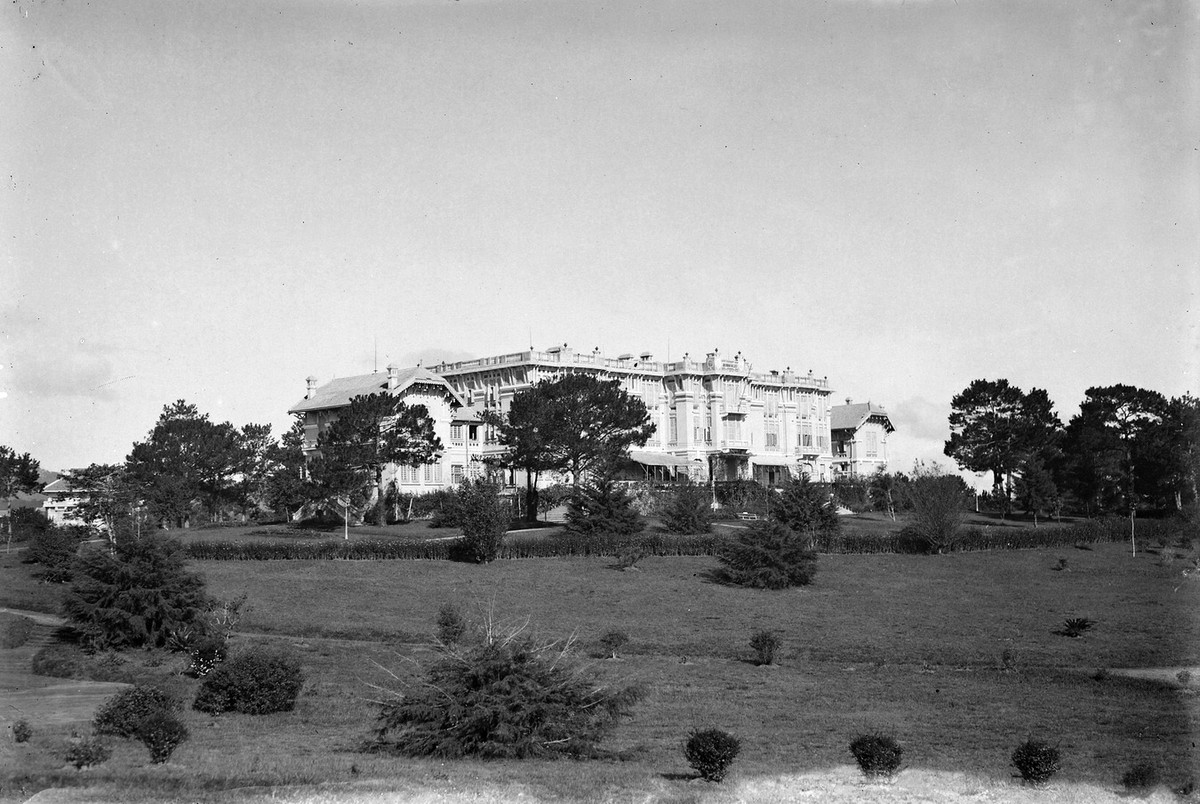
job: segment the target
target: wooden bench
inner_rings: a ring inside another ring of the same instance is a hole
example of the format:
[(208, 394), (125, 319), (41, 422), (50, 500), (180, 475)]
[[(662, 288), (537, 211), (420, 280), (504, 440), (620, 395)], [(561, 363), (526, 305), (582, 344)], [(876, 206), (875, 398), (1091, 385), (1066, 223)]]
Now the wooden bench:
[(759, 517), (757, 514), (746, 512), (742, 512), (737, 514), (737, 518), (742, 521), (755, 521), (759, 519)]

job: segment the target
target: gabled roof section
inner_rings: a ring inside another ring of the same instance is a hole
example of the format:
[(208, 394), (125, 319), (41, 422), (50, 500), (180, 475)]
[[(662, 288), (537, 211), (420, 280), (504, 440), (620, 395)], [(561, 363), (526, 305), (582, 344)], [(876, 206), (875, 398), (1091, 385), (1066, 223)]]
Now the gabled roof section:
[(335, 379), (316, 389), (312, 398), (302, 399), (288, 410), (292, 413), (341, 408), (347, 406), (353, 397), (383, 392), (387, 392), (394, 379), (395, 387), (389, 392), (397, 396), (416, 384), (439, 385), (457, 406), (462, 406), (463, 402), (444, 378), (422, 367), (418, 366), (404, 369), (396, 369), (388, 373), (376, 373)]
[(870, 402), (844, 405), (832, 406), (830, 410), (831, 414), (831, 430), (857, 430), (873, 416), (881, 417), (886, 431), (891, 433), (895, 430), (885, 409)]
[(70, 493), (72, 488), (65, 478), (58, 477), (43, 488), (42, 494), (63, 493)]

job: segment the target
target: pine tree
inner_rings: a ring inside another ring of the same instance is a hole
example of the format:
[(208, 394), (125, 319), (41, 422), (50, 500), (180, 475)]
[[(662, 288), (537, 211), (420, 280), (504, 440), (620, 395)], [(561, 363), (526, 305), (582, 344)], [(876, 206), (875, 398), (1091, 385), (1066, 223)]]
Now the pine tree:
[(724, 566), (723, 575), (727, 581), (734, 584), (756, 588), (781, 589), (810, 583), (816, 571), (817, 554), (812, 550), (806, 537), (796, 533), (780, 521), (757, 521), (739, 534), (736, 540), (724, 547), (718, 557)]
[(685, 535), (697, 534), (711, 532), (712, 525), (711, 491), (706, 487), (686, 481), (676, 487), (662, 515), (663, 524), (670, 532)]
[(806, 474), (802, 474), (784, 486), (781, 493), (772, 497), (771, 518), (781, 523), (794, 532), (809, 539), (814, 545), (818, 537), (836, 535), (840, 528), (840, 523), (828, 492), (820, 486), (811, 482)]
[(172, 633), (199, 628), (207, 601), (202, 578), (187, 571), (179, 542), (154, 534), (118, 541), (113, 552), (97, 549), (86, 550), (72, 565), (73, 583), (63, 602), (69, 622), (82, 632), (85, 642), (95, 649), (164, 646)]
[(632, 498), (609, 477), (600, 477), (593, 483), (582, 485), (569, 501), (566, 522), (568, 532), (586, 535), (607, 534), (625, 536), (637, 534), (644, 529), (645, 523), (634, 508)]

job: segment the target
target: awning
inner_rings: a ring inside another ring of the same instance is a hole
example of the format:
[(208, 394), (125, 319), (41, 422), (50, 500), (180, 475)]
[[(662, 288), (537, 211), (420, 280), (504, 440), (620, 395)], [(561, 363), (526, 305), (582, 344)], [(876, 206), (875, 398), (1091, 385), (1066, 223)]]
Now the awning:
[(797, 460), (795, 457), (789, 458), (784, 456), (770, 455), (753, 455), (750, 459), (753, 464), (759, 466), (783, 466), (790, 467), (795, 465)]
[(688, 466), (692, 464), (685, 458), (673, 455), (662, 453), (642, 451), (634, 451), (630, 450), (629, 455), (630, 459), (646, 466)]

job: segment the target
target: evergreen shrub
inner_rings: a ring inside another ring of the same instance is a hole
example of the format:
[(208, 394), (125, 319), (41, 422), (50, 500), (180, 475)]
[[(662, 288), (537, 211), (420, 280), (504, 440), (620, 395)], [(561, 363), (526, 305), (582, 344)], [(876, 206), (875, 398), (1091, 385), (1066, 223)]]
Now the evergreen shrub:
[(861, 770), (867, 777), (890, 777), (897, 772), (901, 764), (902, 748), (891, 736), (878, 734), (864, 735), (857, 736), (850, 744), (849, 749)]
[(447, 646), (451, 646), (457, 643), (466, 633), (467, 623), (460, 609), (452, 604), (446, 603), (439, 610), (436, 621), (437, 631), (437, 638), (440, 643)]
[(247, 714), (266, 714), (292, 710), (304, 680), (299, 661), (282, 653), (259, 649), (251, 649), (234, 656), (219, 665), (204, 678), (193, 703), (193, 709), (212, 714), (235, 712)]
[(490, 563), (499, 557), (510, 519), (510, 509), (500, 498), (498, 485), (482, 479), (466, 479), (457, 491), (459, 526), (462, 530), (462, 547), (468, 559), (478, 563)]
[(610, 478), (599, 478), (595, 482), (583, 485), (569, 501), (566, 519), (566, 529), (568, 533), (589, 537), (600, 535), (631, 536), (641, 532), (646, 526), (635, 508), (630, 495)]
[(786, 526), (794, 532), (807, 537), (811, 545), (815, 546), (819, 539), (833, 540), (840, 531), (840, 521), (827, 487), (811, 482), (805, 473), (783, 485), (780, 492), (771, 496), (770, 517)]
[(661, 513), (661, 521), (669, 532), (685, 535), (707, 533), (712, 530), (712, 521), (711, 492), (707, 487), (685, 481), (672, 491)]
[(755, 521), (731, 542), (727, 543), (719, 553), (719, 559), (723, 565), (722, 576), (729, 583), (756, 588), (781, 589), (810, 583), (816, 574), (817, 553), (809, 547), (807, 538), (796, 533), (779, 521)]
[(224, 634), (211, 634), (198, 639), (189, 651), (190, 662), (184, 673), (194, 678), (201, 678), (205, 676), (228, 657), (228, 645)]
[(773, 665), (776, 653), (781, 643), (780, 637), (768, 630), (760, 630), (753, 635), (750, 641), (750, 645), (755, 652), (757, 665)]
[(735, 736), (719, 729), (712, 728), (703, 730), (693, 730), (684, 745), (684, 754), (689, 764), (706, 781), (720, 782), (724, 779), (730, 766), (740, 751), (740, 742)]
[(177, 541), (153, 534), (119, 541), (111, 554), (105, 549), (85, 549), (71, 565), (73, 582), (64, 600), (64, 610), (70, 623), (81, 632), (84, 642), (93, 650), (164, 646), (172, 633), (201, 625), (207, 602), (202, 578), (186, 569), (184, 552)]
[(597, 754), (599, 742), (633, 706), (641, 695), (639, 689), (614, 687), (600, 682), (594, 673), (571, 657), (568, 646), (537, 643), (515, 631), (504, 634), (487, 628), (484, 641), (465, 649), (452, 649), (426, 670), (426, 680), (381, 706), (377, 735), (370, 748), (414, 757), (549, 758), (561, 756), (586, 757)]
[(1045, 743), (1030, 739), (1016, 748), (1011, 757), (1012, 763), (1017, 769), (1021, 777), (1025, 782), (1037, 786), (1045, 784), (1061, 767), (1061, 758), (1058, 749)]

